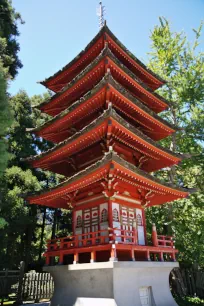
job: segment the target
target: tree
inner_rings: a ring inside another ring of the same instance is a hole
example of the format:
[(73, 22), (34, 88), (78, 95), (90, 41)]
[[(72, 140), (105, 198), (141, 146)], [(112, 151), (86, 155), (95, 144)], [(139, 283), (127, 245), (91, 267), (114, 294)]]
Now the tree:
[(0, 234), (1, 245), (0, 256), (0, 262), (4, 262), (4, 266), (15, 267), (24, 259), (27, 267), (29, 262), (32, 262), (38, 254), (38, 250), (34, 246), (36, 239), (38, 220), (41, 213), (41, 208), (35, 205), (26, 205), (24, 197), (27, 193), (39, 191), (42, 188), (49, 187), (56, 184), (56, 180), (54, 175), (35, 169), (28, 169), (31, 167), (21, 159), (36, 154), (40, 150), (45, 150), (50, 146), (48, 142), (41, 140), (25, 130), (28, 128), (34, 127), (36, 123), (44, 119), (39, 120), (39, 111), (32, 109), (31, 104), (38, 100), (42, 100), (47, 99), (49, 95), (39, 96), (30, 99), (24, 91), (20, 91), (19, 93), (10, 99), (10, 103), (14, 116), (14, 121), (7, 135), (8, 141), (8, 150), (11, 155), (8, 165), (1, 180), (2, 192), (2, 196), (0, 210), (0, 214), (4, 219), (4, 227)]
[(20, 35), (19, 34), (17, 22), (19, 21), (23, 23), (21, 16), (18, 12), (16, 12), (12, 5), (11, 1), (7, 0), (0, 0), (0, 57), (3, 63), (3, 67), (8, 69), (8, 73), (13, 79), (17, 73), (19, 68), (22, 68), (22, 64), (18, 57), (18, 52), (20, 48), (16, 38)]
[(16, 12), (12, 6), (11, 1), (5, 0), (0, 0), (0, 178), (5, 169), (9, 158), (9, 154), (7, 154), (7, 142), (5, 136), (6, 136), (7, 128), (11, 125), (13, 117), (8, 103), (7, 84), (8, 80), (15, 77), (17, 73), (18, 69), (22, 67), (22, 65), (18, 57), (19, 45), (16, 38), (19, 34), (18, 30), (17, 21), (19, 20), (23, 22), (19, 13)]
[(8, 98), (6, 90), (7, 86), (6, 78), (5, 75), (5, 71), (2, 66), (0, 61), (0, 177), (6, 168), (6, 166), (10, 155), (6, 154), (7, 150), (7, 142), (6, 137), (5, 139), (7, 129), (10, 125), (12, 121), (12, 115), (11, 110), (8, 103)]
[(175, 152), (184, 153), (190, 153), (191, 158), (187, 159), (181, 164), (170, 169), (164, 169), (156, 174), (159, 177), (181, 186), (198, 189), (187, 199), (170, 203), (160, 208), (152, 208), (147, 212), (149, 220), (152, 220), (158, 223), (160, 232), (172, 234), (176, 234), (176, 244), (180, 252), (179, 259), (186, 263), (196, 263), (204, 266), (204, 247), (203, 242), (204, 236), (204, 224), (203, 220), (204, 216), (203, 205), (204, 204), (203, 187), (204, 176), (203, 141), (204, 111), (203, 107), (204, 95), (204, 71), (203, 54), (198, 49), (202, 27), (202, 22), (198, 30), (193, 29), (195, 36), (195, 40), (193, 44), (188, 43), (186, 35), (183, 32), (179, 33), (172, 32), (168, 21), (164, 18), (160, 18), (160, 25), (156, 26), (151, 33), (152, 49), (150, 56), (149, 67), (168, 82), (158, 92), (171, 102), (170, 109), (161, 115), (172, 123), (182, 128), (176, 133), (160, 143)]

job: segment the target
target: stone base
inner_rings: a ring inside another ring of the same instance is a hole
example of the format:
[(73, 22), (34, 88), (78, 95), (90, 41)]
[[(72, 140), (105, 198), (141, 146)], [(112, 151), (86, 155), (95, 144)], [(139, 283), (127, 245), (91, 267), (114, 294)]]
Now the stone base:
[(178, 263), (172, 262), (105, 262), (101, 263), (79, 264), (72, 265), (54, 266), (45, 266), (43, 271), (50, 272), (54, 279), (55, 288), (53, 297), (51, 301), (51, 306), (144, 306), (175, 306), (177, 305), (172, 296), (169, 287), (169, 273), (174, 267), (178, 267)]

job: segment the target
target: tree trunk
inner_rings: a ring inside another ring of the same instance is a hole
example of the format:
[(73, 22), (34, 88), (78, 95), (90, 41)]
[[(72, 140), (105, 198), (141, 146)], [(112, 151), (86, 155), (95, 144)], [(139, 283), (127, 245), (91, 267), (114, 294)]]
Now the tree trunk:
[(51, 239), (55, 239), (56, 235), (57, 220), (57, 216), (58, 210), (56, 209), (54, 210), (53, 219), (52, 232)]
[(31, 258), (31, 247), (33, 234), (35, 227), (36, 223), (37, 208), (35, 206), (31, 206), (33, 207), (30, 207), (29, 218), (30, 216), (30, 225), (29, 223), (26, 230), (25, 245), (25, 253), (24, 257), (25, 267), (25, 271), (27, 271), (28, 267), (29, 261)]
[[(168, 204), (168, 224), (167, 229), (168, 235), (172, 235), (172, 225), (171, 225), (174, 218), (173, 213), (173, 206), (170, 202), (170, 204)], [(175, 166), (172, 166), (169, 172), (169, 178), (171, 183), (174, 184), (175, 182), (176, 170)], [(170, 145), (170, 149), (172, 152), (176, 152), (177, 144), (176, 134), (174, 133), (172, 136), (172, 140)], [(176, 125), (177, 125), (177, 121), (176, 110), (174, 106), (175, 105), (172, 105), (171, 110), (173, 120), (173, 124)], [(170, 100), (172, 100), (172, 92), (171, 88), (169, 89), (170, 95)]]
[[(53, 219), (52, 232), (51, 239), (55, 239), (56, 238), (56, 234), (57, 220), (57, 216), (58, 210), (56, 209), (54, 210)], [(55, 258), (53, 257), (51, 257), (51, 265), (54, 265), (55, 263)]]
[(40, 242), (39, 253), (38, 261), (39, 263), (40, 264), (42, 256), (43, 239), (44, 237), (45, 224), (46, 216), (46, 207), (44, 207), (43, 210), (44, 210), (43, 214), (43, 218), (41, 230)]

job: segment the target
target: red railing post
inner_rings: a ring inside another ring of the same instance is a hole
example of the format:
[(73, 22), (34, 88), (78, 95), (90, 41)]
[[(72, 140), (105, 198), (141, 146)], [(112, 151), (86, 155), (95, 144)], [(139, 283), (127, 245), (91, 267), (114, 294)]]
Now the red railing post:
[(157, 232), (155, 224), (153, 224), (152, 227), (152, 240), (153, 246), (158, 247), (158, 243)]
[(91, 256), (90, 263), (94, 263), (96, 260), (96, 251), (92, 251), (91, 254)]
[(74, 254), (74, 259), (73, 264), (77, 264), (79, 260), (79, 254), (77, 253)]
[(91, 239), (92, 245), (96, 245), (96, 236), (94, 232), (92, 232), (91, 235)]
[(63, 260), (64, 258), (62, 250), (60, 253), (58, 265), (63, 265)]
[(172, 252), (171, 256), (172, 254), (171, 258), (172, 256), (172, 259), (175, 263), (176, 259), (176, 255), (175, 252)]
[(132, 261), (135, 261), (135, 257), (134, 248), (132, 246), (131, 251), (131, 257)]

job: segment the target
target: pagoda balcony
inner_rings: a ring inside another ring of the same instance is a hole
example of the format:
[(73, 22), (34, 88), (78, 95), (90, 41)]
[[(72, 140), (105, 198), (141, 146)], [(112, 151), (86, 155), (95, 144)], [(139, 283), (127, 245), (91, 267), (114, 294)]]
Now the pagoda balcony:
[(53, 239), (47, 241), (47, 249), (44, 255), (46, 258), (46, 265), (54, 264), (56, 257), (58, 257), (58, 264), (84, 263), (91, 262), (96, 262), (112, 260), (113, 261), (133, 261), (137, 260), (142, 261), (175, 261), (178, 250), (175, 249), (173, 237), (171, 236), (157, 235), (154, 224), (153, 226), (151, 242), (140, 245), (138, 242), (138, 234), (136, 230), (125, 230), (108, 228), (108, 229), (71, 236)]

